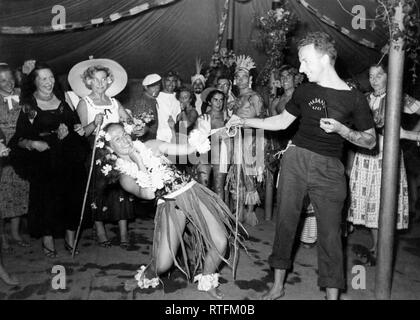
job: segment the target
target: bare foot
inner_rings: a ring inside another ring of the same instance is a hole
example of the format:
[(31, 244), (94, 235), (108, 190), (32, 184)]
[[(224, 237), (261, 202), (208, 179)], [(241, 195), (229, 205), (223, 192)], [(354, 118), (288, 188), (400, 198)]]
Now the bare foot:
[(129, 292), (132, 291), (138, 287), (138, 282), (134, 279), (129, 279), (131, 280), (127, 280), (124, 285), (124, 289)]
[(19, 281), (17, 280), (15, 276), (11, 275), (8, 273), (2, 268), (0, 268), (0, 278), (8, 285), (14, 286), (19, 285)]
[(12, 247), (10, 246), (8, 242), (7, 243), (3, 242), (1, 247), (1, 251), (4, 253), (8, 254), (12, 254), (14, 251)]
[(245, 217), (244, 222), (250, 225), (251, 226), (256, 226), (259, 222), (257, 217), (255, 211), (251, 211), (253, 212), (247, 212), (246, 216)]
[(217, 288), (213, 288), (207, 291), (207, 293), (213, 298), (218, 300), (222, 300), (224, 297), (224, 296), (221, 291)]
[(285, 295), (285, 291), (283, 287), (278, 288), (273, 286), (270, 290), (261, 297), (261, 300), (277, 300), (281, 298)]

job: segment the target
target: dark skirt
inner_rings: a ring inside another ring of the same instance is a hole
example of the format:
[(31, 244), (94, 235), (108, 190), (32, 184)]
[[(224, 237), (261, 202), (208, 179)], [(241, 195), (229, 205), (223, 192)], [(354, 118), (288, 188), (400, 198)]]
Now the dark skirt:
[[(39, 163), (38, 172), (33, 174), (30, 180), (29, 207), (28, 212), (28, 224), (29, 232), (32, 237), (38, 238), (44, 236), (62, 237), (65, 230), (69, 230), (76, 231), (79, 222), (81, 210), (86, 182), (86, 170), (82, 163), (63, 164), (63, 166), (58, 170), (46, 167), (51, 162), (47, 161), (43, 164)], [(47, 153), (41, 156), (47, 160), (49, 159)]]
[(114, 183), (108, 183), (100, 170), (100, 166), (95, 165), (92, 176), (89, 195), (89, 205), (91, 209), (92, 217), (93, 221), (102, 221), (115, 222), (121, 220), (130, 220), (134, 218), (134, 197), (130, 194), (122, 189), (118, 181)]

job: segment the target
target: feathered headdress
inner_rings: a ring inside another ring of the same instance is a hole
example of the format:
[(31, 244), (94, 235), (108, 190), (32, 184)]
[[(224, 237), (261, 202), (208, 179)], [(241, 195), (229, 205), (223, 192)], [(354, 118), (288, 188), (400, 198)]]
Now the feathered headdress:
[(196, 70), (196, 74), (191, 77), (191, 83), (192, 85), (195, 81), (199, 80), (205, 85), (206, 80), (204, 76), (204, 75), (201, 74), (201, 72), (203, 65), (200, 59), (201, 58), (196, 58), (195, 64)]
[(250, 70), (256, 67), (255, 63), (251, 57), (250, 56), (240, 55), (236, 57), (236, 64), (235, 73), (241, 71), (245, 71), (249, 74)]

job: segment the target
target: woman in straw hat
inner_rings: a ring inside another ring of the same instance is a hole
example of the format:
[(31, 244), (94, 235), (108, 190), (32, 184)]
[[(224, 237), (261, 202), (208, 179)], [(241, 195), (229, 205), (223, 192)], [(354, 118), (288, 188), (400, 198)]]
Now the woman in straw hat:
[[(90, 59), (77, 64), (70, 70), (68, 78), (69, 83), (73, 90), (81, 99), (77, 107), (77, 111), (86, 134), (93, 145), (96, 130), (110, 123), (116, 123), (122, 121), (127, 121), (130, 117), (126, 111), (114, 97), (124, 89), (127, 83), (127, 74), (123, 67), (115, 61), (107, 59)], [(96, 229), (98, 244), (102, 247), (110, 247), (111, 243), (107, 236), (104, 225), (104, 221), (118, 221), (120, 233), (120, 246), (126, 250), (129, 246), (127, 230), (127, 220), (134, 218), (133, 198), (117, 184), (111, 185), (105, 184), (100, 173), (94, 172), (90, 190), (92, 214)]]

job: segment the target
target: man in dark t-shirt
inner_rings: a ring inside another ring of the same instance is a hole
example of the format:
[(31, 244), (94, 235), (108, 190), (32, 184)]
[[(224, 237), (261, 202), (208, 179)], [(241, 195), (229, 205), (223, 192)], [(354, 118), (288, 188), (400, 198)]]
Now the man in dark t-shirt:
[(262, 298), (268, 300), (280, 299), (285, 293), (284, 286), (286, 270), (292, 268), (291, 254), (304, 197), (308, 194), (314, 207), (318, 232), (318, 285), (326, 290), (326, 299), (338, 299), (340, 290), (345, 289), (343, 254), (341, 236), (341, 213), (347, 193), (347, 189), (343, 165), (340, 160), (345, 140), (362, 147), (372, 149), (376, 143), (373, 118), (366, 100), (360, 92), (349, 87), (336, 73), (334, 66), (337, 53), (330, 35), (320, 32), (308, 33), (298, 44), (300, 65), (300, 71), (306, 74), (310, 83), (302, 85), (296, 89), (292, 97), (281, 114), (265, 119), (238, 119), (235, 124), (268, 130), (284, 130), (299, 117), (300, 121), (298, 130), (282, 157), (278, 189), (278, 207), (275, 238), (272, 253), (269, 258), (269, 265), (275, 269), (273, 286)]

